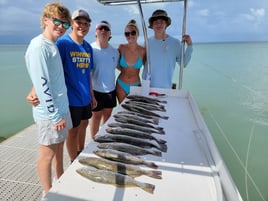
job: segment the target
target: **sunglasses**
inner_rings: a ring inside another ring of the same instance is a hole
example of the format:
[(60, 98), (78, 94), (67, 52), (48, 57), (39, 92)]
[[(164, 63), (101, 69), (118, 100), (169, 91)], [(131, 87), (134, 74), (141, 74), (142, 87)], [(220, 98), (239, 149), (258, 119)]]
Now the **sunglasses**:
[(62, 25), (64, 27), (62, 28), (68, 29), (70, 27), (70, 23), (68, 22), (64, 22), (56, 18), (52, 18), (54, 25), (58, 26)]
[(102, 30), (106, 31), (110, 31), (109, 27), (105, 26), (101, 26), (97, 28), (97, 29), (101, 31)]
[(131, 36), (135, 36), (136, 35), (136, 31), (134, 30), (130, 32), (126, 32), (124, 33), (126, 37), (129, 37), (131, 34)]

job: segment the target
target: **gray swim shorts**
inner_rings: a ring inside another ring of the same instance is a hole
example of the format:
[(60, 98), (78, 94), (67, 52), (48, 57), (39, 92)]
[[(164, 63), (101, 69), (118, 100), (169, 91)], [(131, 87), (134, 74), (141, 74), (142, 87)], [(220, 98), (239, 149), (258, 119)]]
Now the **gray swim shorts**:
[(37, 120), (36, 123), (38, 134), (38, 143), (44, 145), (49, 145), (59, 143), (65, 141), (69, 129), (72, 128), (72, 121), (70, 115), (70, 113), (69, 113), (65, 115), (64, 118), (66, 122), (66, 126), (64, 129), (59, 131), (55, 130), (54, 126), (54, 122), (53, 122), (50, 120)]

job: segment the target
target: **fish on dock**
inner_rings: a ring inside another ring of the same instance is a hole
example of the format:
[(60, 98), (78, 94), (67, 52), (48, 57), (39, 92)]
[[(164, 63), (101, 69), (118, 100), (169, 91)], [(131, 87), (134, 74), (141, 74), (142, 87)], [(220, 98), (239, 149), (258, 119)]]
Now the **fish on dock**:
[(136, 95), (128, 95), (126, 98), (133, 100), (144, 102), (151, 103), (166, 103), (168, 102), (164, 100), (160, 100), (156, 98), (146, 97), (148, 96)]
[(111, 160), (125, 163), (139, 165), (144, 165), (151, 168), (157, 169), (159, 167), (153, 162), (152, 162), (144, 160), (137, 156), (124, 152), (118, 151), (119, 150), (107, 149), (97, 149), (92, 152), (98, 156)]
[(159, 150), (155, 150), (152, 148), (148, 149), (133, 145), (127, 143), (117, 142), (109, 142), (107, 143), (100, 143), (96, 146), (99, 148), (102, 149), (110, 149), (117, 150), (123, 152), (129, 153), (135, 155), (146, 155), (148, 154), (160, 157), (162, 156), (162, 152), (158, 151)]
[(158, 125), (159, 121), (159, 119), (158, 118), (150, 119), (135, 115), (131, 114), (123, 113), (117, 113), (113, 115), (116, 118), (124, 117), (126, 118), (133, 119), (139, 121), (146, 122), (144, 123), (149, 123), (153, 124)]
[(145, 127), (152, 128), (157, 130), (161, 130), (165, 129), (162, 127), (158, 127), (160, 126), (153, 125), (149, 123), (144, 122), (139, 120), (134, 119), (125, 117), (126, 116), (116, 116), (118, 117), (114, 117), (114, 118), (116, 122), (125, 123), (129, 123)]
[(133, 177), (138, 177), (142, 175), (144, 175), (157, 179), (162, 179), (161, 174), (162, 176), (162, 172), (161, 171), (153, 170), (147, 170), (143, 169), (138, 166), (110, 160), (104, 159), (106, 158), (94, 157), (87, 157), (79, 159), (79, 162), (84, 165), (90, 166), (98, 169), (112, 171), (118, 173), (124, 174)]
[(153, 184), (145, 183), (138, 181), (133, 178), (129, 176), (114, 172), (110, 171), (94, 169), (87, 167), (83, 167), (76, 170), (76, 172), (82, 176), (92, 181), (100, 183), (114, 185), (120, 187), (138, 187), (147, 192), (153, 194), (155, 187)]
[(133, 115), (141, 117), (148, 119), (153, 119), (154, 121), (158, 121), (159, 123), (159, 117), (152, 116), (150, 115), (142, 114), (139, 112), (130, 111), (126, 110), (121, 110), (123, 111), (118, 111), (117, 114), (126, 114)]
[(163, 119), (167, 119), (169, 118), (168, 116), (164, 116), (160, 115), (157, 113), (143, 108), (135, 105), (131, 105), (124, 103), (120, 105), (122, 106), (122, 107), (127, 110), (137, 112), (141, 112), (139, 113), (153, 116), (158, 117)]
[(140, 138), (145, 139), (154, 140), (158, 143), (160, 144), (164, 144), (168, 141), (152, 136), (154, 135), (150, 134), (140, 131), (132, 129), (127, 128), (115, 127), (108, 127), (104, 130), (109, 133), (112, 134), (125, 135)]
[(148, 110), (152, 110), (166, 112), (166, 110), (164, 106), (164, 105), (149, 103), (142, 102), (140, 101), (131, 100), (129, 101), (125, 101), (125, 104), (136, 105), (143, 108)]
[(122, 142), (138, 146), (145, 148), (152, 147), (154, 147), (159, 150), (163, 152), (167, 152), (167, 145), (165, 144), (160, 144), (154, 141), (150, 140), (137, 138), (129, 136), (112, 134), (99, 134), (95, 136), (94, 140), (101, 143), (104, 142)]
[(161, 135), (165, 134), (165, 131), (161, 129), (156, 129), (142, 126), (130, 123), (124, 123), (116, 122), (115, 122), (108, 123), (108, 126), (111, 127), (115, 127), (128, 128), (141, 131), (149, 134), (155, 133), (156, 134), (161, 134)]

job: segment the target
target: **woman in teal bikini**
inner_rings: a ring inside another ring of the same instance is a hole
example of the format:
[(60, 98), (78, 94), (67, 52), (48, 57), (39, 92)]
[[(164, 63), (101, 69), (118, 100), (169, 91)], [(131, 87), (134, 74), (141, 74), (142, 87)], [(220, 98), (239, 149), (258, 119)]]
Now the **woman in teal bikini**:
[(139, 30), (135, 20), (130, 20), (128, 24), (126, 25), (125, 30), (125, 36), (128, 42), (127, 44), (120, 44), (118, 48), (120, 55), (120, 59), (118, 68), (120, 72), (119, 76), (118, 76), (116, 85), (116, 89), (117, 97), (120, 104), (128, 94), (129, 94), (131, 85), (132, 86), (139, 86), (141, 85), (139, 73), (140, 73), (140, 70), (143, 65), (145, 61), (146, 55), (146, 49), (138, 44), (137, 41), (139, 34)]

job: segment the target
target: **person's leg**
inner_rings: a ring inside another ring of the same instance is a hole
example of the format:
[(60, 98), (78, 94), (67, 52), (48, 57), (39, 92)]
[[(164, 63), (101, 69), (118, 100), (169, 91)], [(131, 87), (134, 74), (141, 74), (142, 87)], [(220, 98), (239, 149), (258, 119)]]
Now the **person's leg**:
[(95, 136), (99, 129), (101, 121), (102, 115), (102, 110), (100, 111), (96, 111), (92, 112), (91, 122), (90, 126), (90, 130), (92, 139), (94, 139)]
[(37, 161), (37, 169), (40, 180), (40, 182), (43, 187), (44, 192), (47, 193), (51, 187), (51, 168), (52, 160), (56, 152), (56, 144), (46, 146), (44, 145), (39, 144), (39, 153)]
[(74, 127), (76, 128), (71, 128), (68, 132), (67, 141), (66, 139), (66, 144), (68, 152), (71, 162), (73, 162), (75, 159), (77, 155), (77, 150), (78, 136), (77, 138), (78, 132), (78, 127)]
[(121, 103), (127, 95), (127, 93), (129, 90), (128, 91), (128, 86), (118, 78), (117, 80), (116, 87), (116, 92), (117, 98), (119, 103)]
[(78, 137), (77, 152), (78, 150), (77, 156), (84, 148), (85, 141), (86, 135), (86, 131), (88, 124), (88, 120), (81, 120), (79, 125), (78, 128)]
[(62, 142), (57, 144), (56, 149), (55, 155), (53, 159), (53, 163), (55, 174), (55, 179), (57, 179), (62, 175), (64, 171), (63, 162), (63, 152), (64, 142)]
[(113, 108), (104, 108), (103, 111), (102, 118), (102, 122), (103, 124), (110, 118)]

